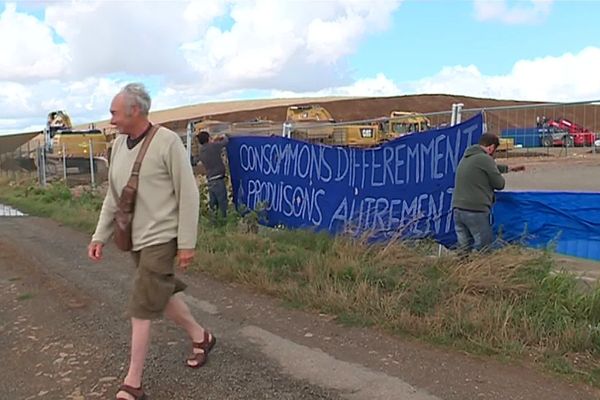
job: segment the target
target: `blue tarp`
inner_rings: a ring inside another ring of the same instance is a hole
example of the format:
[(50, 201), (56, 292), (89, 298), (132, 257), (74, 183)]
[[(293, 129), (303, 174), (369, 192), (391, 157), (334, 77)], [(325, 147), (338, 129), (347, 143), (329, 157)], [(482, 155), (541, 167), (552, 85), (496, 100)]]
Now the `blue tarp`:
[(494, 227), (501, 232), (502, 238), (508, 241), (521, 241), (525, 244), (532, 247), (544, 247), (550, 244), (555, 246), (556, 252), (579, 257), (600, 260), (600, 193), (554, 192), (497, 192), (497, 200), (493, 212), (495, 220)]
[(235, 204), (238, 209), (256, 209), (266, 205), (266, 225), (326, 230), (334, 234), (346, 229), (357, 235), (365, 233), (382, 238), (397, 235), (400, 231), (403, 236), (412, 238), (431, 237), (446, 245), (451, 245), (456, 241), (450, 208), (456, 168), (466, 148), (479, 140), (482, 130), (482, 116), (479, 115), (463, 123), (449, 128), (404, 136), (375, 148), (365, 149), (327, 146), (278, 137), (233, 137), (227, 146)]

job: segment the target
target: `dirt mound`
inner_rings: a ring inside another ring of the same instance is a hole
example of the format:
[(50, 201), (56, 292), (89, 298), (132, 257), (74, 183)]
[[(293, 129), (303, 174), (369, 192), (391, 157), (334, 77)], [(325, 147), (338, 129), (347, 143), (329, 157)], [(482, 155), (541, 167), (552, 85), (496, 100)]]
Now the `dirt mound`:
[[(445, 112), (445, 115), (431, 117), (433, 125), (449, 122), (450, 114), (453, 104), (460, 103), (464, 105), (463, 109), (486, 109), (500, 107), (509, 107), (504, 110), (486, 111), (486, 121), (489, 131), (497, 133), (506, 128), (529, 126), (535, 126), (536, 115), (547, 115), (553, 118), (559, 116), (575, 121), (595, 131), (600, 130), (600, 121), (597, 117), (597, 106), (585, 105), (575, 105), (555, 106), (541, 109), (537, 108), (523, 109), (524, 106), (543, 103), (509, 100), (501, 100), (461, 96), (437, 94), (439, 95), (414, 95), (387, 97), (337, 99), (333, 100), (329, 98), (299, 99), (295, 102), (251, 109), (234, 110), (218, 113), (199, 115), (189, 118), (175, 118), (163, 122), (164, 125), (180, 133), (185, 132), (188, 121), (204, 116), (217, 120), (230, 122), (249, 121), (259, 117), (268, 119), (280, 123), (286, 119), (286, 109), (289, 104), (321, 104), (329, 110), (336, 121), (355, 121), (388, 116), (394, 110), (424, 113)], [(510, 109), (515, 106), (520, 109)]]
[[(329, 98), (296, 99), (296, 102), (253, 109), (233, 110), (226, 112), (202, 115), (217, 120), (231, 122), (248, 121), (259, 117), (282, 123), (286, 117), (287, 106), (291, 104), (299, 105), (304, 104), (320, 104), (328, 109), (336, 121), (354, 121), (381, 117), (389, 115), (393, 110), (410, 111), (425, 113), (444, 111), (450, 111), (453, 103), (463, 103), (465, 108), (472, 108), (491, 107), (530, 104), (525, 102), (473, 98), (462, 96), (438, 95), (411, 95), (407, 96), (337, 99), (333, 100)], [(162, 124), (179, 132), (184, 132), (188, 121), (203, 116), (199, 115), (192, 118), (174, 119)]]

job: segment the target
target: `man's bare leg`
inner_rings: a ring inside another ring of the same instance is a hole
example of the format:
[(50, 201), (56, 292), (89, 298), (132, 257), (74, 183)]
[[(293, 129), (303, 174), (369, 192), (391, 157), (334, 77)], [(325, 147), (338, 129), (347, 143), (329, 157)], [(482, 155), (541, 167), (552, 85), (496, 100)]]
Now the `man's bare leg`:
[[(187, 305), (183, 300), (181, 294), (177, 293), (171, 297), (165, 309), (164, 313), (167, 318), (172, 321), (185, 330), (190, 338), (194, 342), (202, 342), (204, 338), (204, 328), (200, 325), (197, 322), (192, 315)], [(202, 349), (194, 349), (194, 352), (202, 352)], [(190, 362), (190, 366), (195, 366), (194, 362)]]
[[(135, 388), (141, 387), (144, 364), (149, 347), (151, 322), (152, 321), (134, 318), (131, 318), (132, 331), (131, 342), (131, 351), (129, 368), (128, 373), (124, 381), (124, 383)], [(118, 392), (117, 397), (133, 399), (131, 395), (124, 392)]]

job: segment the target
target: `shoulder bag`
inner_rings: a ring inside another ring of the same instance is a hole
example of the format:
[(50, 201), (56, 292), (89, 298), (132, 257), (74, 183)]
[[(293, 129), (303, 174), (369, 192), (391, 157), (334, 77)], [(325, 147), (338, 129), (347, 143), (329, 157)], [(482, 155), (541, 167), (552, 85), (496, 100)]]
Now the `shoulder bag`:
[(134, 163), (130, 177), (119, 198), (117, 210), (114, 217), (114, 229), (113, 238), (116, 245), (121, 251), (129, 251), (133, 248), (132, 237), (132, 224), (139, 180), (139, 173), (142, 162), (150, 143), (155, 135), (160, 126), (155, 124), (148, 133), (145, 139)]

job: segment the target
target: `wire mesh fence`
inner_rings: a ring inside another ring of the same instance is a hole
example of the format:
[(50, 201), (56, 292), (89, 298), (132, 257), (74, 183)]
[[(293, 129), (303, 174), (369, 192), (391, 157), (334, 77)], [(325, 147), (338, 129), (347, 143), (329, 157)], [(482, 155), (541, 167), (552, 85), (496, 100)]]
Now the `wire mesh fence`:
[(27, 215), (18, 210), (10, 206), (4, 205), (5, 204), (0, 204), (0, 217), (16, 217), (25, 216)]
[[(42, 145), (29, 143), (10, 153), (0, 154), (0, 177), (10, 181), (31, 180), (36, 180), (41, 187), (52, 182), (61, 181), (70, 186), (84, 185), (93, 187), (107, 180), (108, 161), (104, 156), (80, 156), (76, 157), (70, 156), (64, 148), (50, 152)], [(86, 144), (94, 148), (91, 142)]]
[(501, 140), (501, 150), (505, 156), (551, 155), (560, 156), (567, 156), (575, 152), (596, 152), (599, 144), (600, 120), (600, 102), (595, 101), (575, 103), (550, 103), (488, 108), (463, 109), (461, 104), (454, 104), (451, 110), (420, 114), (414, 113), (399, 113), (380, 118), (346, 122), (314, 121), (301, 123), (291, 122), (284, 129), (289, 137), (335, 145), (355, 145), (370, 147), (406, 134), (447, 127), (468, 119), (483, 112), (485, 124), (484, 131), (498, 135)]
[[(568, 156), (572, 154), (586, 152), (593, 153), (597, 151), (600, 128), (599, 112), (600, 102), (582, 102), (566, 104), (541, 104), (525, 106), (498, 107), (483, 110), (485, 117), (486, 131), (497, 135), (504, 140), (507, 151), (506, 155), (545, 155)], [(465, 110), (465, 114), (478, 112), (481, 110)]]
[[(479, 113), (483, 113), (485, 124), (484, 131), (496, 134), (501, 138), (500, 157), (539, 155), (563, 157), (582, 152), (597, 153), (600, 128), (600, 100), (575, 103), (550, 103), (487, 108), (463, 109), (461, 104), (453, 104), (452, 109), (422, 114), (396, 111), (386, 116), (356, 121), (335, 122), (331, 116), (304, 107), (298, 110), (299, 119), (285, 122), (259, 121), (234, 123), (222, 126), (212, 123), (203, 128), (214, 134), (225, 133), (236, 135), (282, 136), (331, 145), (371, 147), (404, 135), (444, 128), (466, 120)], [(94, 149), (95, 143), (82, 137), (79, 143), (69, 142), (68, 148), (58, 145), (50, 151), (45, 143), (38, 141), (31, 141), (10, 153), (0, 154), (0, 176), (10, 180), (23, 179), (35, 179), (41, 185), (60, 180), (70, 186), (83, 185), (97, 186), (107, 179), (108, 163), (105, 149)], [(184, 144), (190, 148), (197, 145), (193, 130), (181, 134)], [(77, 147), (77, 152), (70, 150)]]

